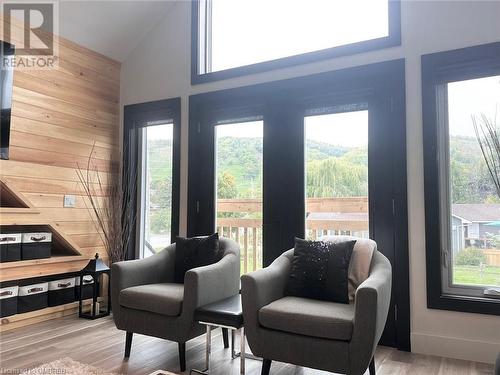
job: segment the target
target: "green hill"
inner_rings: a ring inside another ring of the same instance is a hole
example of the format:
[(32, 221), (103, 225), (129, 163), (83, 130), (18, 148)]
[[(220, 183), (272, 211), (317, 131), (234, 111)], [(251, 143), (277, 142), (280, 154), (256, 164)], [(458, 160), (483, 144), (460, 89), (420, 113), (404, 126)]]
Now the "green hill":
[(473, 203), (496, 202), (498, 199), (495, 188), (492, 181), (476, 138), (474, 137), (455, 136), (450, 138), (450, 173), (452, 189), (452, 203)]
[[(365, 148), (352, 148), (314, 141), (307, 141), (307, 157), (308, 163), (306, 167), (308, 171), (307, 191), (309, 196), (319, 197), (324, 196), (346, 196), (367, 195), (367, 153)], [(220, 139), (217, 148), (218, 163), (217, 167), (218, 175), (218, 185), (219, 197), (230, 198), (249, 198), (261, 196), (262, 176), (262, 138), (247, 138), (225, 137)]]
[[(307, 163), (306, 168), (308, 172), (307, 187), (308, 196), (315, 197), (360, 196), (367, 195), (367, 173), (368, 164), (366, 148), (347, 147), (314, 141), (307, 141)], [(217, 147), (219, 197), (232, 198), (248, 198), (261, 196), (263, 151), (261, 138), (224, 137), (219, 139)], [(452, 196), (453, 203), (479, 203), (495, 200), (496, 194), (475, 137), (458, 137), (451, 137), (450, 143)], [(160, 207), (160, 202), (169, 202), (169, 192), (171, 188), (171, 146), (168, 141), (152, 141), (148, 160), (152, 165), (151, 182), (152, 194)]]

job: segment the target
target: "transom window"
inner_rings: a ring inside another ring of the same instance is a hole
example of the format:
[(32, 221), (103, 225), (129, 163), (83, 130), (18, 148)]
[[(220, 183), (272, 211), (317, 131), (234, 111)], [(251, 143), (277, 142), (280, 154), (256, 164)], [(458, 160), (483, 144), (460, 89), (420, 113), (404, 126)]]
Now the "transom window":
[[(194, 38), (195, 44), (194, 81), (204, 81), (198, 76), (210, 74), (210, 79), (220, 79), (252, 72), (320, 58), (356, 53), (399, 43), (399, 2), (386, 0), (321, 0), (299, 1), (277, 0), (197, 0), (193, 9)], [(301, 56), (300, 60), (289, 60), (292, 56), (296, 58)]]

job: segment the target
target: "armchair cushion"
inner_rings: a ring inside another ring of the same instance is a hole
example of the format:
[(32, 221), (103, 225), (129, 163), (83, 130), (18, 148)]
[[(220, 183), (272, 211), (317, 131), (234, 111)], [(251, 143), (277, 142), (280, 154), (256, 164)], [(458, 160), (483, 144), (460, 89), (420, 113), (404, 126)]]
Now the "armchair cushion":
[(184, 283), (184, 278), (187, 271), (195, 268), (209, 265), (217, 262), (223, 257), (223, 251), (220, 250), (218, 233), (209, 236), (195, 237), (191, 238), (177, 237), (176, 243), (175, 262), (175, 268), (174, 281), (177, 283)]
[(349, 303), (348, 288), (348, 271), (355, 240), (337, 243), (325, 241), (310, 241), (297, 238), (296, 237), (291, 269), (286, 290), (286, 295), (291, 296), (315, 299), (343, 303)]
[(119, 295), (119, 302), (121, 306), (133, 309), (146, 311), (168, 316), (180, 316), (182, 309), (184, 291), (184, 285), (175, 283), (162, 283), (158, 284), (149, 284), (130, 287), (122, 290)]
[(349, 283), (348, 287), (349, 293), (349, 301), (354, 301), (355, 294), (357, 289), (368, 277), (370, 273), (370, 268), (373, 254), (377, 248), (377, 244), (372, 240), (364, 238), (357, 238), (350, 236), (345, 236), (324, 236), (319, 239), (321, 240), (336, 243), (356, 239), (356, 243), (354, 246), (351, 258), (348, 274)]
[(345, 341), (350, 341), (353, 332), (354, 310), (354, 304), (346, 304), (295, 297), (284, 297), (268, 304), (259, 310), (259, 322), (262, 326), (270, 329), (314, 337)]

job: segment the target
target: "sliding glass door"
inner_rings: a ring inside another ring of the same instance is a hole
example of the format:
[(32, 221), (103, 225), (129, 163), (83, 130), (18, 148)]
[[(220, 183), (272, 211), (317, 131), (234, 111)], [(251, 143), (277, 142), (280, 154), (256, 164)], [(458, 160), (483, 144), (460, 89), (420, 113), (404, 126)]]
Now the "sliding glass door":
[(216, 228), (221, 236), (231, 238), (240, 244), (241, 251), (241, 272), (245, 273), (256, 270), (262, 267), (262, 192), (263, 170), (263, 121), (252, 121), (248, 122), (223, 124), (215, 126), (216, 168)]
[(305, 147), (305, 186), (306, 207), (305, 211), (306, 237), (310, 239), (316, 239), (326, 235), (348, 235), (369, 238), (368, 191), (368, 110), (356, 111), (305, 116), (304, 121)]

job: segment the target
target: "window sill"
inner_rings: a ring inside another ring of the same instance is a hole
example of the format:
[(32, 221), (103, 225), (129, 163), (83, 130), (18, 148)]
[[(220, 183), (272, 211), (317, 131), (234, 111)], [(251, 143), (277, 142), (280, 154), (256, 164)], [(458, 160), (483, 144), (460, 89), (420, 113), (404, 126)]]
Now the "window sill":
[(203, 73), (197, 73), (199, 67), (192, 61), (191, 85), (195, 85), (213, 82), (255, 74), (268, 72), (273, 70), (292, 67), (294, 66), (318, 62), (324, 60), (347, 56), (399, 46), (401, 45), (401, 39), (399, 34), (396, 34), (370, 40), (362, 41), (350, 44), (295, 55), (256, 63), (249, 65), (241, 66), (218, 71)]
[(434, 297), (435, 296), (428, 296), (428, 302), (427, 304), (428, 308), (435, 309), (453, 311), (500, 316), (500, 299), (481, 297), (477, 297), (453, 295), (442, 294), (442, 295)]

